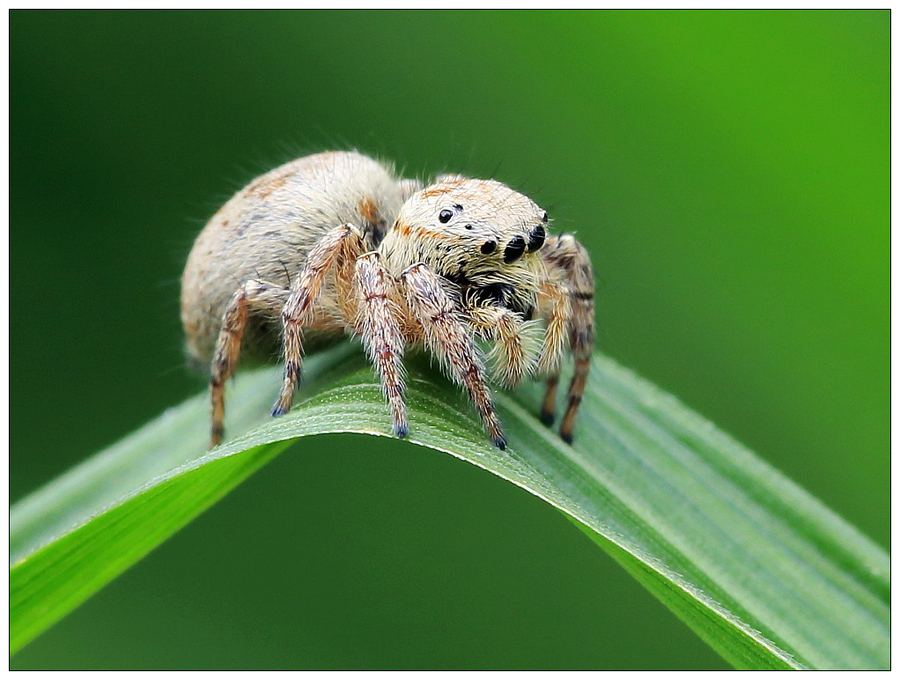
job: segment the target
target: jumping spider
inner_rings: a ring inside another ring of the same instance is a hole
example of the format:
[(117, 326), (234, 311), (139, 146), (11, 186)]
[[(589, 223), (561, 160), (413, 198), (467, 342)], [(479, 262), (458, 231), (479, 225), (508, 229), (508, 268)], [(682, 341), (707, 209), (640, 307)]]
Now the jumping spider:
[(506, 443), (486, 381), (484, 364), (475, 338), (493, 342), (494, 375), (506, 386), (534, 373), (548, 377), (540, 419), (552, 424), (561, 357), (568, 347), (576, 363), (559, 434), (571, 443), (576, 414), (584, 391), (594, 339), (593, 272), (587, 252), (571, 235), (547, 236), (548, 214), (528, 198), (498, 182), (445, 175), (426, 188), (418, 181), (398, 178), (391, 167), (354, 152), (328, 152), (301, 158), (270, 171), (236, 194), (211, 218), (194, 243), (183, 277), (181, 312), (190, 357), (209, 367), (212, 405), (211, 446), (219, 444), (224, 432), (224, 385), (235, 369), (240, 351), (265, 360), (282, 348), (285, 379), (271, 415), (287, 413), (300, 377), (304, 339), (310, 345), (346, 334), (359, 336), (379, 375), (398, 438), (409, 433), (404, 396), (402, 357), (406, 344), (422, 344), (438, 357), (445, 372), (467, 390), (493, 443), (503, 450)]

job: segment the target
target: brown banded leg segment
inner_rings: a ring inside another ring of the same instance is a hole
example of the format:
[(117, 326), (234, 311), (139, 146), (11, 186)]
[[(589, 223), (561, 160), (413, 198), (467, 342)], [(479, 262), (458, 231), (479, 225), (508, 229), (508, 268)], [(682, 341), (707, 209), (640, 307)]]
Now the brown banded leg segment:
[(545, 247), (545, 259), (552, 266), (559, 267), (565, 274), (569, 297), (571, 301), (571, 321), (569, 329), (570, 345), (575, 362), (573, 376), (568, 389), (567, 406), (560, 427), (560, 436), (568, 443), (572, 442), (575, 419), (585, 390), (595, 338), (594, 323), (594, 284), (593, 269), (586, 249), (571, 235), (564, 235), (556, 239), (551, 247)]
[[(572, 297), (574, 311), (571, 332), (571, 345), (575, 362), (573, 376), (568, 389), (567, 408), (560, 427), (560, 435), (565, 441), (572, 443), (574, 423), (586, 386), (595, 339), (594, 322), (594, 304), (593, 277), (591, 271), (590, 276), (590, 289), (579, 288), (577, 282), (573, 283)], [(590, 262), (587, 266), (590, 272)]]
[(422, 264), (417, 264), (406, 270), (401, 276), (408, 305), (421, 326), (427, 346), (437, 355), (453, 380), (466, 388), (493, 443), (502, 450), (507, 446), (485, 379), (484, 372), (477, 348), (462, 319), (457, 305), (442, 285), (440, 277)]
[(403, 371), (402, 358), (404, 347), (404, 340), (399, 323), (400, 311), (391, 299), (393, 281), (382, 265), (379, 254), (373, 251), (358, 258), (355, 265), (355, 280), (359, 312), (357, 326), (368, 355), (379, 373), (383, 392), (390, 405), (394, 435), (405, 438), (409, 431), (406, 409), (403, 397)]
[(555, 408), (557, 391), (560, 377), (558, 371), (548, 376), (546, 382), (546, 389), (539, 417), (542, 423), (547, 426), (552, 426), (555, 419)]
[(242, 337), (251, 309), (265, 311), (275, 317), (284, 305), (290, 291), (278, 285), (256, 280), (248, 280), (236, 291), (226, 308), (211, 367), (210, 387), (212, 406), (212, 415), (210, 448), (219, 444), (224, 434), (224, 395), (225, 383), (233, 373), (238, 360)]
[[(361, 234), (352, 225), (344, 224), (328, 231), (310, 251), (303, 269), (296, 279), (288, 299), (281, 313), (284, 335), (284, 380), (279, 396), (272, 410), (272, 416), (281, 416), (290, 409), (294, 393), (300, 378), (302, 359), (302, 329), (312, 321), (313, 307), (326, 276), (337, 261), (345, 262), (345, 258), (352, 258), (362, 250)], [(342, 266), (341, 271), (346, 278), (352, 270)]]
[(491, 305), (468, 308), (466, 312), (473, 327), (480, 336), (495, 341), (494, 349), (491, 354), (497, 379), (503, 384), (510, 387), (517, 385), (521, 379), (535, 370), (537, 361), (538, 340), (533, 335), (534, 324), (528, 323), (517, 313), (502, 307)]

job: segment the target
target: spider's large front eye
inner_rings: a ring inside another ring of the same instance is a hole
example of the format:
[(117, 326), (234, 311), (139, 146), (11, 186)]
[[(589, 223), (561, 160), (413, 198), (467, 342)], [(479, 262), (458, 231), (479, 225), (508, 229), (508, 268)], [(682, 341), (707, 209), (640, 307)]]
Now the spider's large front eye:
[(453, 211), (445, 209), (439, 213), (439, 221), (442, 223), (448, 223), (453, 216)]
[(531, 252), (538, 250), (543, 246), (545, 240), (546, 234), (544, 227), (539, 225), (531, 232), (527, 249)]
[(509, 264), (517, 260), (524, 253), (526, 245), (523, 237), (519, 236), (516, 236), (508, 243), (504, 251), (504, 262)]

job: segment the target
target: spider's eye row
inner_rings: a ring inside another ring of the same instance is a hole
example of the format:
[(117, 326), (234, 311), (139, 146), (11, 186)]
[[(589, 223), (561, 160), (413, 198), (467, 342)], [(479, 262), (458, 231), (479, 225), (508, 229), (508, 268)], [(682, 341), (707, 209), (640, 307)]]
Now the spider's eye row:
[(509, 264), (517, 260), (524, 253), (526, 245), (523, 236), (516, 236), (508, 243), (504, 251), (504, 262)]
[(545, 240), (546, 234), (544, 227), (538, 224), (531, 233), (529, 238), (528, 249), (530, 251), (535, 251), (540, 249), (543, 245)]
[(541, 218), (542, 222), (547, 223), (549, 219), (549, 217), (546, 211), (544, 211)]
[(480, 249), (481, 253), (486, 255), (491, 253), (495, 251), (497, 244), (495, 240), (489, 240), (482, 244)]
[(453, 216), (453, 211), (445, 209), (439, 213), (439, 221), (442, 223), (448, 223)]

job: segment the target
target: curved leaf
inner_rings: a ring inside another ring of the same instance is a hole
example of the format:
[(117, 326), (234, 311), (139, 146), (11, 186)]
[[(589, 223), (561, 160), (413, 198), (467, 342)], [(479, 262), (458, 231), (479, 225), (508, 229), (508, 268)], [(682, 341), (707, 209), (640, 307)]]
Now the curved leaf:
[[(889, 558), (885, 552), (789, 480), (673, 398), (602, 356), (595, 357), (574, 447), (567, 446), (533, 416), (540, 397), (538, 384), (496, 397), (511, 446), (504, 453), (489, 445), (471, 408), (454, 387), (414, 360), (409, 378), (410, 442), (455, 455), (514, 483), (558, 508), (733, 665), (743, 668), (886, 668), (889, 664)], [(345, 344), (307, 361), (303, 395), (312, 395), (279, 420), (262, 419), (280, 379), (275, 368), (240, 375), (229, 395), (229, 429), (247, 432), (210, 452), (203, 452), (207, 422), (207, 395), (198, 395), (15, 505), (11, 511), (11, 650), (18, 649), (168, 537), (298, 438), (324, 433), (349, 432), (389, 436), (390, 422), (378, 385), (358, 349)]]

